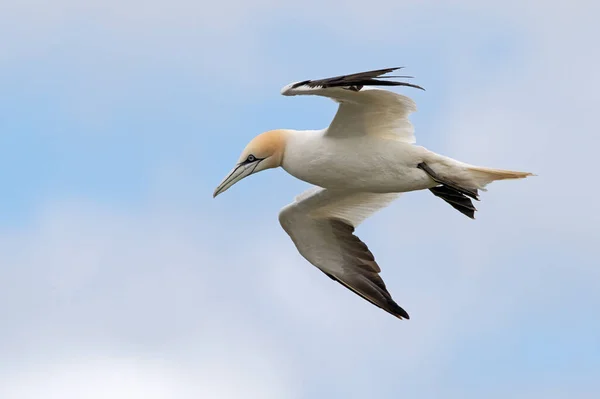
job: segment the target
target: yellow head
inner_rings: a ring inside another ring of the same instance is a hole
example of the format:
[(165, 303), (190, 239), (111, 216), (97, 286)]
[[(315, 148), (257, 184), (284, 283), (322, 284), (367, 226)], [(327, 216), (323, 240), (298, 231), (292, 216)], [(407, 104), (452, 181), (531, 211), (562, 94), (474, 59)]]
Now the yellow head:
[(213, 196), (214, 197), (227, 190), (233, 185), (248, 176), (263, 170), (281, 166), (285, 148), (286, 138), (286, 132), (283, 130), (272, 130), (261, 134), (254, 138), (245, 148), (242, 152), (235, 167), (214, 191)]

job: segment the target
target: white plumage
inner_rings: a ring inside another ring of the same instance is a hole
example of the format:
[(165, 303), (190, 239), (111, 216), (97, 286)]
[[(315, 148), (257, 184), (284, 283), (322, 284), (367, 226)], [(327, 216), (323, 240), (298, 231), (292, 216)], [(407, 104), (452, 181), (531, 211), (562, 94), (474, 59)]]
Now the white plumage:
[(327, 97), (339, 103), (338, 111), (328, 127), (321, 130), (302, 131), (285, 129), (266, 132), (258, 136), (247, 145), (233, 170), (214, 191), (216, 196), (247, 176), (262, 170), (280, 166), (293, 176), (317, 186), (300, 195), (280, 212), (279, 221), (302, 256), (330, 277), (377, 306), (399, 318), (409, 318), (408, 314), (392, 298), (379, 274), (380, 268), (366, 245), (354, 233), (354, 229), (374, 212), (387, 206), (403, 192), (427, 189), (467, 216), (473, 218), (475, 209), (470, 199), (478, 199), (478, 190), (485, 190), (485, 186), (495, 180), (525, 178), (529, 173), (476, 167), (430, 151), (415, 144), (414, 128), (408, 118), (416, 109), (415, 103), (408, 97), (386, 90), (369, 87), (378, 85), (420, 87), (409, 83), (387, 80), (383, 75), (398, 68), (391, 68), (331, 78), (291, 83), (281, 90), (282, 95), (317, 95)]
[(408, 117), (411, 113), (416, 111), (416, 105), (413, 100), (405, 96), (389, 91), (370, 87), (366, 87), (357, 92), (338, 87), (328, 88), (307, 89), (302, 87), (294, 89), (290, 88), (282, 90), (282, 94), (287, 96), (302, 95), (317, 95), (327, 97), (339, 103), (338, 111), (330, 125), (326, 130), (326, 135), (332, 137), (353, 137), (365, 135), (370, 135), (382, 138), (389, 138), (399, 140), (410, 144), (415, 143), (414, 128)]

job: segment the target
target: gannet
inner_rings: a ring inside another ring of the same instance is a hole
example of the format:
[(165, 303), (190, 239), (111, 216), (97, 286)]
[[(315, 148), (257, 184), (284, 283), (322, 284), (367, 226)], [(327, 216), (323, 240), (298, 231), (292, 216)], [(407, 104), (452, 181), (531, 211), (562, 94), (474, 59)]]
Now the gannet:
[(327, 97), (340, 104), (329, 127), (319, 130), (301, 130), (283, 129), (267, 131), (254, 138), (243, 150), (234, 168), (212, 193), (215, 197), (246, 177), (267, 169), (281, 167), (291, 175), (315, 186), (298, 196), (278, 213), (280, 223), (302, 256), (329, 277), (368, 301), (400, 319), (409, 319), (408, 313), (394, 301), (380, 275), (380, 268), (366, 244), (354, 234), (355, 228), (375, 212), (387, 206), (402, 193), (427, 189), (465, 215), (473, 219), (476, 209), (470, 199), (480, 200), (478, 190), (486, 191), (485, 186), (496, 180), (526, 178), (530, 173), (473, 166), (436, 153), (415, 144), (414, 128), (408, 118), (416, 109), (414, 101), (406, 96), (371, 86), (406, 86), (422, 89), (422, 87), (401, 81), (383, 80), (390, 78), (411, 78), (406, 76), (381, 76), (401, 68), (388, 68), (316, 80), (307, 80), (291, 83), (280, 89), (283, 96), (312, 95)]

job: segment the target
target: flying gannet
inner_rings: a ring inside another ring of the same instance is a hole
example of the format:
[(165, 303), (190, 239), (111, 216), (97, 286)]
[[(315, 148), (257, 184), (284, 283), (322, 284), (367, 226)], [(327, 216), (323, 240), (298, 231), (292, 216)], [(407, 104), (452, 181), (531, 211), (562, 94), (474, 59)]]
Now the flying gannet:
[(315, 80), (306, 80), (289, 84), (282, 88), (281, 94), (286, 96), (315, 95), (327, 97), (340, 104), (330, 126), (324, 129), (304, 131), (285, 129), (268, 131), (257, 136), (246, 146), (233, 169), (214, 191), (213, 198), (244, 178), (260, 171), (280, 166), (292, 176), (316, 186), (299, 195), (294, 202), (284, 207), (279, 214), (279, 221), (303, 257), (331, 278), (373, 304), (401, 319), (409, 319), (409, 314), (393, 300), (379, 274), (380, 268), (366, 244), (354, 234), (355, 228), (375, 212), (387, 206), (403, 192), (427, 189), (465, 215), (474, 219), (475, 208), (470, 199), (478, 200), (478, 190), (485, 191), (485, 185), (497, 180), (526, 178), (532, 173), (494, 169), (470, 165), (433, 152), (415, 144), (414, 129), (407, 116), (417, 109), (411, 98), (386, 90), (369, 86), (406, 86), (423, 89), (410, 83), (383, 79), (409, 77), (403, 76), (381, 76), (401, 68), (390, 68)]

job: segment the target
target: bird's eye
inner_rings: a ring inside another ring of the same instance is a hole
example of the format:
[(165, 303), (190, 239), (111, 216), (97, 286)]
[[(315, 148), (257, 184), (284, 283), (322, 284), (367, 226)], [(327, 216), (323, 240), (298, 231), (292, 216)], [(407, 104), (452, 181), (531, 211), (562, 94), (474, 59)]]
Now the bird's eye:
[(247, 158), (247, 162), (254, 162), (256, 159), (254, 155), (250, 154)]

